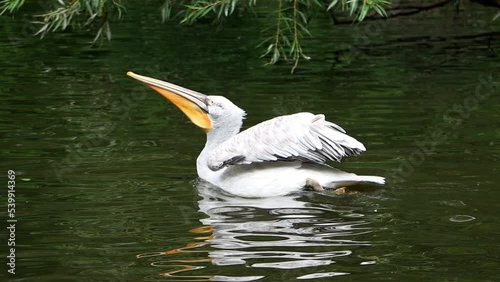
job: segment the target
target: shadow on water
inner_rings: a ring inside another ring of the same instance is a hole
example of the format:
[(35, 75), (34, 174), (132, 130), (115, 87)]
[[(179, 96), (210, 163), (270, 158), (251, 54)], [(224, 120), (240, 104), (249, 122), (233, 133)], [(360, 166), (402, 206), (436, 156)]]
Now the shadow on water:
[(361, 212), (364, 208), (346, 205), (349, 195), (339, 196), (306, 192), (289, 196), (261, 199), (234, 198), (203, 180), (195, 183), (200, 199), (198, 203), (199, 211), (208, 216), (200, 219), (201, 225), (188, 231), (196, 236), (191, 243), (171, 249), (152, 253), (144, 253), (137, 255), (138, 259), (148, 260), (151, 266), (158, 268), (159, 275), (177, 280), (194, 281), (206, 280), (225, 281), (252, 281), (264, 278), (273, 279), (308, 279), (323, 278), (351, 274), (337, 262), (352, 265), (363, 266), (376, 264), (376, 261), (353, 256), (357, 248), (365, 248), (375, 244), (370, 238), (375, 229), (370, 226), (370, 220)]

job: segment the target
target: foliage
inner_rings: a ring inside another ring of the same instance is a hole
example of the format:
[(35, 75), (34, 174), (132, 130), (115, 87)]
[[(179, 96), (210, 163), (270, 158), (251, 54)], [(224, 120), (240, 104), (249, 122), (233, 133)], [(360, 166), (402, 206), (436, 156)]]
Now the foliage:
[[(347, 11), (356, 21), (361, 21), (365, 18), (369, 11), (374, 11), (381, 16), (387, 16), (384, 7), (390, 5), (390, 2), (383, 0), (330, 0), (326, 1), (320, 0), (276, 0), (272, 2), (275, 6), (270, 13), (275, 18), (273, 26), (268, 27), (265, 31), (268, 35), (261, 45), (266, 48), (263, 56), (270, 56), (269, 63), (274, 64), (278, 62), (282, 59), (286, 61), (291, 60), (293, 63), (292, 72), (296, 67), (301, 57), (306, 60), (310, 59), (304, 52), (301, 44), (302, 38), (306, 35), (311, 35), (307, 27), (312, 17), (317, 11), (330, 12), (334, 10)], [(170, 19), (174, 4), (180, 5), (184, 5), (185, 9), (181, 11), (182, 15), (181, 23), (192, 24), (201, 19), (212, 17), (219, 21), (233, 14), (239, 6), (242, 10), (247, 10), (252, 8), (257, 5), (257, 0), (209, 0), (183, 1), (165, 0), (162, 10), (162, 19), (166, 20)]]
[[(121, 0), (73, 0), (69, 1), (61, 0), (55, 1), (48, 1), (44, 3), (47, 7), (48, 11), (42, 14), (35, 15), (35, 23), (40, 24), (40, 27), (36, 34), (42, 37), (49, 32), (53, 32), (65, 30), (71, 26), (92, 28), (96, 28), (96, 34), (94, 41), (105, 36), (109, 40), (111, 40), (111, 31), (109, 21), (115, 16), (119, 19), (125, 11), (125, 7), (121, 4)], [(0, 15), (6, 12), (12, 13), (19, 9), (25, 2), (25, 0), (0, 0)], [(83, 17), (84, 21), (80, 21)]]
[(26, 1), (22, 0), (10, 0), (12, 1), (6, 0), (1, 0), (0, 3), (0, 15), (1, 15), (7, 11), (11, 13), (15, 11), (21, 7), (24, 3)]
[[(384, 5), (391, 4), (384, 0), (365, 0), (361, 1), (355, 0), (332, 0), (328, 3), (320, 0), (278, 0), (278, 6), (275, 12), (276, 16), (276, 22), (274, 34), (266, 39), (263, 44), (267, 45), (267, 50), (264, 56), (270, 54), (271, 58), (269, 63), (273, 64), (277, 62), (282, 58), (288, 60), (287, 53), (294, 63), (292, 71), (297, 67), (298, 62), (301, 57), (307, 60), (310, 58), (304, 54), (301, 44), (301, 38), (305, 35), (311, 35), (307, 26), (316, 8), (327, 12), (335, 8), (345, 11), (348, 10), (351, 16), (354, 16), (358, 21), (362, 21), (370, 10), (374, 10), (382, 16), (386, 15)], [(358, 6), (359, 1), (362, 5)]]
[(52, 32), (60, 30), (64, 30), (71, 24), (81, 24), (73, 20), (82, 14), (85, 15), (86, 20), (83, 26), (97, 26), (97, 32), (94, 41), (103, 36), (106, 35), (107, 39), (111, 41), (111, 31), (109, 23), (111, 17), (115, 12), (120, 19), (125, 10), (124, 6), (121, 5), (120, 0), (89, 0), (85, 1), (79, 0), (68, 2), (69, 3), (59, 0), (58, 2), (60, 6), (44, 14), (36, 16), (43, 19), (40, 23), (42, 26), (37, 33), (42, 36), (48, 32)]
[[(261, 45), (265, 48), (264, 56), (270, 57), (269, 63), (274, 64), (282, 60), (293, 62), (292, 72), (296, 67), (300, 59), (309, 59), (302, 49), (302, 38), (309, 34), (308, 25), (314, 14), (319, 11), (329, 13), (340, 11), (348, 13), (354, 20), (362, 21), (371, 10), (382, 16), (386, 16), (385, 7), (391, 4), (386, 0), (275, 0), (266, 2), (260, 1), (269, 10), (269, 14), (274, 17), (274, 24), (265, 30), (267, 36)], [(125, 9), (120, 0), (52, 0), (48, 12), (36, 16), (41, 27), (37, 33), (43, 37), (46, 33), (64, 30), (71, 26), (97, 27), (97, 34), (94, 41), (104, 36), (111, 40), (111, 31), (109, 22), (113, 17), (120, 18)], [(176, 15), (180, 15), (182, 24), (193, 24), (202, 19), (213, 19), (218, 22), (232, 15), (237, 11), (247, 11), (257, 5), (257, 0), (164, 0), (161, 9), (161, 16), (163, 21), (171, 19), (174, 10), (178, 10)], [(0, 14), (7, 12), (11, 13), (23, 6), (25, 0), (0, 0)], [(84, 18), (84, 22), (79, 21)]]

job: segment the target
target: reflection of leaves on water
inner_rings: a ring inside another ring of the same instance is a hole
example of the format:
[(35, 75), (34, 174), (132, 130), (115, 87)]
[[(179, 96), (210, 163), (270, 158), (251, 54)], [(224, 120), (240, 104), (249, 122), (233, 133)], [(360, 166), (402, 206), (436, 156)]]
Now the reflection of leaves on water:
[[(348, 275), (352, 269), (338, 264), (339, 259), (348, 262), (356, 261), (355, 265), (367, 267), (371, 264), (375, 264), (377, 260), (368, 261), (352, 253), (359, 248), (373, 245), (362, 236), (373, 232), (368, 220), (359, 208), (342, 205), (337, 209), (334, 204), (335, 198), (329, 197), (330, 202), (326, 204), (311, 202), (308, 194), (266, 199), (248, 199), (231, 197), (222, 193), (205, 183), (197, 183), (199, 193), (202, 198), (198, 203), (200, 211), (208, 216), (200, 220), (203, 225), (189, 230), (198, 236), (192, 239), (199, 241), (177, 248), (154, 253), (138, 254), (137, 259), (149, 259), (151, 266), (165, 268), (159, 275), (181, 279), (252, 281), (265, 277), (272, 280), (294, 279), (307, 279)], [(251, 276), (243, 276), (242, 273), (248, 273), (248, 267), (252, 268)], [(223, 273), (225, 276), (216, 276)]]
[(308, 108), (305, 101), (298, 95), (294, 94), (290, 94), (286, 96), (277, 96), (273, 97), (273, 105), (275, 105), (272, 110), (273, 114), (278, 116), (291, 114), (301, 112)]

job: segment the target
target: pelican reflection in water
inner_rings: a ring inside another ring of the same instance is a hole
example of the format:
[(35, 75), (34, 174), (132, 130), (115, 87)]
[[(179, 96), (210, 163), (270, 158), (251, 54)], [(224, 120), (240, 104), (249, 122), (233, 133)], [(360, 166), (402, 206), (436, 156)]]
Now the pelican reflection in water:
[(339, 126), (325, 120), (324, 115), (305, 112), (273, 118), (240, 132), (245, 112), (223, 96), (209, 96), (166, 82), (129, 72), (127, 74), (149, 86), (169, 100), (187, 115), (194, 124), (202, 128), (207, 133), (207, 140), (204, 148), (197, 159), (197, 172), (199, 177), (234, 195), (245, 197), (267, 197), (284, 195), (299, 191), (305, 187), (310, 187), (317, 191), (321, 191), (325, 188), (333, 189), (357, 184), (361, 182), (384, 184), (385, 178), (377, 176), (363, 176), (337, 170), (325, 164), (326, 161), (339, 161), (344, 157), (355, 155), (366, 150), (364, 145), (350, 136)]
[[(201, 225), (190, 229), (191, 236), (182, 235), (176, 242), (185, 241), (183, 245), (173, 245), (165, 251), (139, 254), (138, 259), (149, 263), (157, 269), (156, 274), (184, 281), (256, 281), (264, 278), (268, 281), (288, 281), (299, 279), (324, 278), (343, 275), (348, 275), (361, 266), (366, 273), (366, 265), (376, 264), (372, 257), (363, 257), (361, 249), (372, 245), (375, 230), (369, 226), (372, 219), (380, 215), (374, 212), (372, 207), (362, 207), (352, 206), (352, 197), (335, 197), (307, 192), (297, 193), (293, 195), (256, 199), (235, 197), (225, 193), (204, 180), (195, 184), (200, 198), (198, 205)], [(193, 214), (197, 211), (194, 207)]]

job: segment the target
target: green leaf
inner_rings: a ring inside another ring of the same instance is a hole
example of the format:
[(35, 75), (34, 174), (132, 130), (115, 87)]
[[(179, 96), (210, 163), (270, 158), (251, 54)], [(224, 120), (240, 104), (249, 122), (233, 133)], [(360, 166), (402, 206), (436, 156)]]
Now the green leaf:
[(363, 2), (362, 8), (361, 6), (360, 12), (358, 17), (358, 21), (362, 21), (366, 16), (369, 10), (369, 7), (365, 4)]
[(500, 11), (493, 17), (492, 21), (494, 21), (499, 18), (500, 18)]
[(110, 26), (108, 21), (106, 21), (104, 25), (105, 30), (107, 39), (109, 40), (107, 41), (111, 41), (111, 37), (112, 37)]
[(334, 7), (338, 2), (338, 0), (334, 0), (328, 5), (327, 10), (328, 11)]
[(357, 8), (358, 4), (358, 0), (349, 0), (348, 2), (351, 6), (350, 10), (350, 14), (351, 16), (354, 15), (355, 12)]

